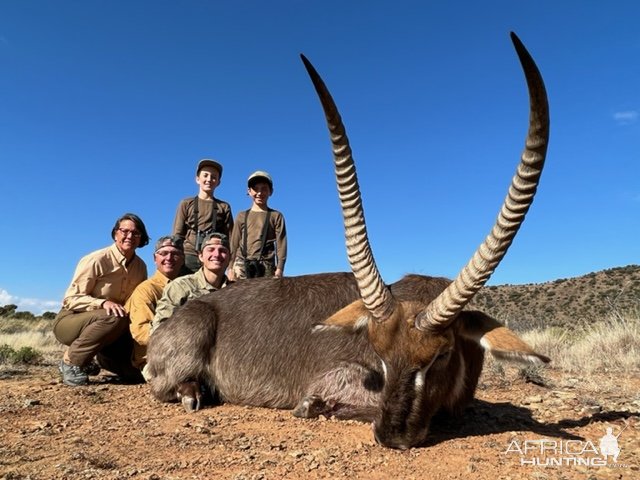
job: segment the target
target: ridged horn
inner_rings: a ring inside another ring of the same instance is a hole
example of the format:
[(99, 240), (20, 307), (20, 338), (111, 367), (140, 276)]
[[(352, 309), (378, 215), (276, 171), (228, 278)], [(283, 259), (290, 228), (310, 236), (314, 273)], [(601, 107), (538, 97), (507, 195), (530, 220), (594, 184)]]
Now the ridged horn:
[(519, 228), (534, 198), (544, 164), (549, 136), (549, 114), (547, 97), (543, 80), (534, 61), (518, 37), (512, 32), (511, 37), (522, 66), (528, 86), (530, 102), (529, 128), (520, 162), (494, 227), (467, 264), (450, 285), (419, 314), (416, 320), (416, 326), (421, 329), (445, 326), (450, 323), (486, 282), (504, 256)]
[(334, 101), (322, 79), (307, 58), (301, 54), (301, 58), (315, 88), (324, 111), (331, 139), (338, 191), (344, 220), (347, 254), (350, 265), (357, 282), (361, 297), (365, 305), (376, 321), (384, 321), (391, 313), (395, 307), (395, 301), (382, 279), (373, 256), (368, 237), (357, 175), (352, 153), (342, 120)]

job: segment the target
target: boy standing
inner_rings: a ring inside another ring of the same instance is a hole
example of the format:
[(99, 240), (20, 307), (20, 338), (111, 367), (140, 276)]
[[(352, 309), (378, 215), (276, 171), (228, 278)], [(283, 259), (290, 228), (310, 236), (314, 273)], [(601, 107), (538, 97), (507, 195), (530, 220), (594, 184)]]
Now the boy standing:
[(219, 162), (211, 159), (202, 159), (197, 167), (195, 180), (199, 187), (199, 191), (197, 196), (183, 199), (178, 206), (173, 227), (173, 234), (184, 239), (185, 263), (185, 273), (194, 273), (202, 266), (198, 256), (202, 241), (209, 234), (216, 231), (230, 237), (233, 229), (233, 218), (230, 205), (226, 202), (214, 197), (215, 188), (220, 184), (223, 168)]
[(239, 213), (236, 219), (231, 238), (232, 262), (231, 274), (236, 279), (250, 278), (266, 276), (282, 277), (284, 270), (287, 253), (287, 243), (285, 221), (281, 212), (268, 207), (268, 200), (273, 192), (273, 184), (271, 176), (265, 171), (256, 171), (248, 177), (248, 194), (252, 200), (252, 205), (250, 209)]

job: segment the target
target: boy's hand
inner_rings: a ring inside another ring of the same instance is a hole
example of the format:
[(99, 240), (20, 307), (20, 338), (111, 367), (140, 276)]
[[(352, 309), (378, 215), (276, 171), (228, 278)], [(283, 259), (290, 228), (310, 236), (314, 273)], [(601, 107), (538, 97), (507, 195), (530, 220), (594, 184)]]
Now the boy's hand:
[(281, 278), (283, 274), (282, 269), (278, 268), (275, 270), (274, 277), (277, 278)]

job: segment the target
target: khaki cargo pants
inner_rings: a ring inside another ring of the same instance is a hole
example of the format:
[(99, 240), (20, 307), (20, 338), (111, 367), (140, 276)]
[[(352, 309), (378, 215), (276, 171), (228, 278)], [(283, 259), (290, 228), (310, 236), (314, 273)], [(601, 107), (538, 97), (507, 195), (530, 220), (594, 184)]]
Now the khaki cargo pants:
[(72, 364), (78, 366), (85, 366), (95, 357), (101, 367), (118, 375), (127, 381), (137, 381), (142, 379), (140, 372), (132, 364), (133, 341), (129, 329), (129, 318), (110, 315), (103, 309), (81, 312), (62, 309), (54, 321), (53, 330), (55, 337), (63, 344), (68, 346), (68, 357)]

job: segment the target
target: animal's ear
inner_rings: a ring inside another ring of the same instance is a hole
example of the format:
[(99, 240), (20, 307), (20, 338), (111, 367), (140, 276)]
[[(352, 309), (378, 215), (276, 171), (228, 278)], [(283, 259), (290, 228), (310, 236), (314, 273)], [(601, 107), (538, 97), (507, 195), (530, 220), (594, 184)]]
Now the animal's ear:
[(501, 324), (496, 320), (480, 312), (474, 311), (468, 311), (461, 314), (461, 333), (463, 337), (470, 339), (476, 342), (498, 359), (527, 363), (540, 364), (551, 362), (549, 358), (536, 352), (513, 332)]
[(314, 330), (339, 329), (349, 329), (355, 331), (359, 330), (367, 326), (370, 317), (370, 313), (366, 308), (362, 300), (357, 300), (338, 311), (325, 320), (314, 328)]

